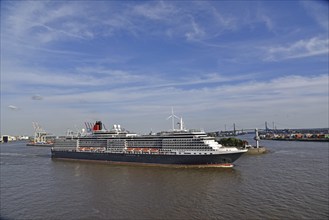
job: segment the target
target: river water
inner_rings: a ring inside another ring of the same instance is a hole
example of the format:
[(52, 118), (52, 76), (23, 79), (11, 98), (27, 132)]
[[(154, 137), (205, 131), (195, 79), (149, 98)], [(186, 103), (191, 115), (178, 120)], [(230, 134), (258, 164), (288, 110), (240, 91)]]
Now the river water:
[(328, 159), (329, 143), (269, 141), (262, 141), (261, 144), (266, 146), (272, 152), (262, 155), (244, 155), (235, 162), (235, 168), (181, 168), (114, 165), (90, 162), (51, 160), (49, 148), (26, 146), (24, 142), (14, 142), (0, 145), (1, 159), (1, 170), (0, 207), (1, 219), (181, 219), (329, 219), (329, 186)]

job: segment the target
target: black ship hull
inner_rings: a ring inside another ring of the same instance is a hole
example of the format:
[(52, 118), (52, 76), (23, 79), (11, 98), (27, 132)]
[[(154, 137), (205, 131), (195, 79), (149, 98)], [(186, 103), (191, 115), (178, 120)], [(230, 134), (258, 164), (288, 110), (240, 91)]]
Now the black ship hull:
[(52, 150), (51, 155), (52, 158), (65, 159), (82, 160), (101, 161), (105, 161), (113, 163), (139, 164), (156, 165), (174, 165), (197, 166), (221, 166), (225, 167), (226, 166), (230, 167), (234, 161), (238, 159), (244, 152), (239, 152), (223, 154), (191, 155), (179, 155), (157, 154), (133, 154), (115, 153), (93, 152), (70, 151)]

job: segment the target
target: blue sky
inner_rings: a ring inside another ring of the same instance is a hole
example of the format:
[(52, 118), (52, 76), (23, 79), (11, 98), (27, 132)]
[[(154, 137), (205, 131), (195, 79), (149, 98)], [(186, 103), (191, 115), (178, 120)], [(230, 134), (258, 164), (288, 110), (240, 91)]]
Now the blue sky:
[(113, 124), (119, 124), (129, 130), (141, 133), (170, 129), (172, 123), (166, 120), (173, 105), (176, 115), (183, 116), (187, 128), (201, 128), (207, 131), (223, 130), (226, 124), (229, 130), (235, 122), (238, 128), (263, 128), (265, 120), (279, 128), (328, 127), (328, 3), (324, 1), (1, 1), (1, 134), (33, 134), (32, 121), (38, 121), (47, 131), (57, 134), (64, 134), (67, 129), (83, 128), (85, 122), (101, 120), (109, 127)]

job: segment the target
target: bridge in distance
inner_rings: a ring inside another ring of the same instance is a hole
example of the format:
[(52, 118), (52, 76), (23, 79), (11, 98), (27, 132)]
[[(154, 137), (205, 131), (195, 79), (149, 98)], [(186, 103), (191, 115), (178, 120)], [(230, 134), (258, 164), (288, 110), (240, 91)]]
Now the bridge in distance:
[[(320, 133), (327, 133), (329, 132), (329, 128), (291, 128), (277, 129), (273, 121), (273, 128), (269, 128), (267, 124), (267, 122), (265, 122), (265, 128), (258, 128), (258, 131), (261, 133), (313, 133), (311, 134)], [(234, 122), (233, 127), (233, 129), (216, 132), (218, 136), (234, 136), (249, 133), (255, 133), (255, 129), (257, 128), (243, 128), (245, 129), (237, 128)]]

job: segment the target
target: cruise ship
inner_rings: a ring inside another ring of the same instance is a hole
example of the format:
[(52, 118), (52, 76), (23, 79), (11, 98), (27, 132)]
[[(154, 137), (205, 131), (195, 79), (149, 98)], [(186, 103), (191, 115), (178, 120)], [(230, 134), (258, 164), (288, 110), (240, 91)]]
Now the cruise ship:
[(57, 159), (89, 160), (96, 161), (104, 161), (116, 164), (126, 164), (159, 165), (170, 166), (168, 165), (196, 167), (233, 167), (233, 162), (248, 150), (231, 147), (225, 147), (218, 143), (214, 138), (207, 135), (204, 131), (194, 130), (187, 130), (183, 128), (183, 123), (181, 118), (180, 128), (157, 133), (145, 135), (138, 135), (121, 128), (121, 125), (114, 125), (112, 130), (105, 130), (101, 121), (97, 121), (91, 128), (92, 132), (88, 135), (72, 138), (56, 139), (54, 145), (51, 150), (51, 157)]

